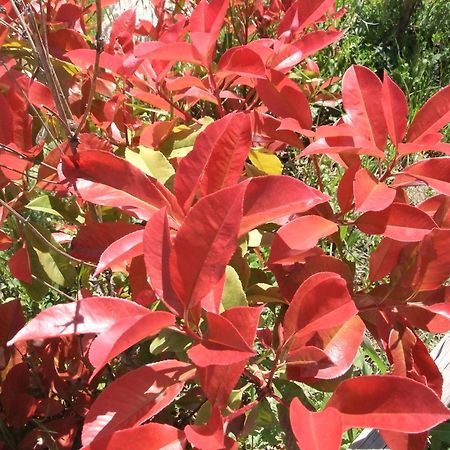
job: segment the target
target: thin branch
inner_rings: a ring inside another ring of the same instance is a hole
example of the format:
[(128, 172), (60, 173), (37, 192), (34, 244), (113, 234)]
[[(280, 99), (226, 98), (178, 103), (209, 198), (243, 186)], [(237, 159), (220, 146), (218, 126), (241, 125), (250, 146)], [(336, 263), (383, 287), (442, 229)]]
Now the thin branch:
[(20, 221), (24, 225), (28, 227), (34, 234), (51, 248), (58, 253), (77, 263), (84, 264), (90, 267), (96, 267), (96, 265), (79, 259), (71, 255), (55, 245), (42, 235), (42, 233), (37, 229), (25, 218), (13, 208), (6, 202), (0, 198), (0, 204), (4, 207)]
[(100, 58), (104, 48), (104, 39), (102, 35), (102, 13), (101, 0), (95, 0), (96, 12), (96, 52), (91, 83), (88, 99), (85, 111), (77, 128), (73, 137), (75, 141), (77, 137), (83, 128), (87, 120), (91, 110), (92, 104), (96, 89), (96, 84), (99, 72), (100, 64)]
[[(20, 158), (36, 164), (42, 165), (42, 166), (52, 170), (55, 172), (57, 172), (56, 168), (42, 161), (43, 162), (38, 162), (32, 157), (28, 157), (24, 155), (12, 148), (4, 144), (0, 143), (0, 147), (2, 150), (14, 155)], [(13, 170), (13, 169), (8, 168), (8, 169)]]
[(39, 282), (60, 295), (72, 302), (74, 302), (77, 300), (64, 292), (59, 289), (55, 287), (49, 283), (39, 278), (32, 274), (31, 273), (31, 277), (35, 280)]

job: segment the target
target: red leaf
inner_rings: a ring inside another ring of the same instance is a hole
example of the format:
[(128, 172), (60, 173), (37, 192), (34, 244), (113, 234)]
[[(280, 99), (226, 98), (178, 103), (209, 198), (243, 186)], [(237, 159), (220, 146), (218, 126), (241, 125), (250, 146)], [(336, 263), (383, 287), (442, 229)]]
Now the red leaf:
[(118, 207), (129, 213), (146, 220), (158, 209), (167, 207), (168, 211), (175, 219), (180, 220), (183, 215), (172, 193), (156, 180), (149, 177), (128, 162), (110, 153), (98, 151), (87, 151), (78, 153), (74, 161), (65, 158), (63, 162), (63, 171), (65, 176), (74, 183), (79, 194), (86, 200), (99, 204)]
[[(198, 373), (202, 388), (211, 404), (220, 408), (225, 408), (228, 404), (229, 396), (231, 392), (236, 385), (246, 365), (247, 361), (246, 360), (234, 364), (210, 366), (198, 369)], [(255, 338), (260, 315), (262, 308), (244, 307), (235, 307), (222, 312), (222, 316), (229, 320), (235, 327), (248, 345), (251, 347)]]
[(208, 126), (196, 139), (193, 150), (183, 159), (179, 165), (175, 179), (175, 191), (179, 204), (187, 211), (191, 205), (197, 190), (204, 196), (237, 183), (243, 171), (244, 164), (251, 146), (251, 127), (249, 115), (238, 112), (238, 114), (229, 114)]
[(191, 39), (195, 55), (202, 61), (205, 67), (210, 68), (214, 54), (216, 43), (218, 37), (224, 21), (226, 12), (229, 4), (229, 0), (213, 0), (209, 2), (202, 0), (196, 6), (189, 20), (189, 29), (191, 32)]
[(150, 282), (156, 293), (171, 311), (183, 315), (184, 308), (180, 300), (173, 290), (170, 278), (169, 265), (169, 261), (172, 250), (172, 246), (170, 238), (170, 233), (166, 211), (163, 209), (153, 215), (147, 223), (144, 234), (144, 257), (147, 271)]
[(208, 330), (201, 342), (188, 350), (188, 356), (198, 367), (205, 367), (213, 365), (227, 365), (237, 363), (247, 359), (255, 354), (251, 346), (242, 336), (233, 324), (227, 318), (222, 315), (207, 312), (206, 315), (208, 322)]
[(281, 217), (304, 212), (319, 204), (326, 202), (330, 197), (296, 179), (288, 176), (262, 176), (250, 179), (244, 196), (243, 217), (240, 227), (239, 235), (242, 235), (255, 228), (265, 223), (270, 222)]
[(409, 183), (411, 177), (424, 182), (437, 191), (443, 194), (450, 196), (450, 158), (446, 157), (441, 158), (435, 158), (423, 160), (411, 165), (402, 171), (396, 178), (395, 185), (407, 184)]
[(450, 244), (450, 230), (443, 230), (435, 229), (424, 238), (419, 247), (418, 256), (412, 283), (413, 288), (418, 291), (427, 291), (436, 289), (447, 280), (450, 275), (450, 252), (447, 251)]
[(310, 0), (306, 1), (298, 0), (291, 5), (280, 24), (277, 33), (278, 37), (283, 37), (287, 38), (291, 35), (301, 31), (308, 26), (313, 24), (319, 20), (327, 11), (334, 6), (334, 0)]
[(127, 317), (139, 316), (148, 313), (147, 309), (130, 301), (117, 298), (107, 297), (89, 297), (72, 303), (56, 305), (49, 308), (41, 312), (34, 318), (9, 341), (7, 345), (26, 340), (38, 340), (76, 334), (101, 333), (117, 322)]
[(307, 215), (298, 218), (281, 227), (276, 233), (272, 243), (268, 264), (285, 264), (295, 262), (299, 254), (316, 246), (319, 239), (326, 237), (338, 231), (338, 228), (336, 224), (320, 216), (311, 215)]
[(3, 251), (8, 250), (13, 242), (11, 238), (6, 234), (4, 232), (0, 231), (0, 251)]
[(291, 426), (299, 446), (303, 450), (339, 450), (341, 442), (342, 428), (339, 412), (331, 408), (318, 413), (310, 411), (304, 406), (298, 398), (294, 398), (290, 404), (289, 413)]
[(384, 150), (386, 144), (387, 130), (382, 102), (382, 84), (379, 78), (371, 71), (363, 66), (354, 65), (345, 72), (342, 82), (342, 91), (343, 103), (345, 110), (348, 115), (352, 125), (356, 127), (378, 148)]
[[(288, 362), (287, 373), (289, 379), (306, 382), (311, 382), (309, 379), (321, 380), (334, 379), (345, 374), (352, 364), (356, 356), (364, 335), (365, 330), (365, 326), (359, 316), (354, 316), (349, 320), (340, 325), (324, 330), (311, 332), (310, 336), (295, 338), (293, 343), (290, 347), (287, 362)], [(303, 367), (297, 365), (298, 358), (296, 353), (303, 348), (312, 348), (319, 349), (327, 359), (327, 364), (318, 364), (311, 373), (307, 373)]]
[(318, 51), (331, 44), (337, 41), (344, 35), (345, 31), (335, 30), (322, 30), (314, 31), (305, 35), (299, 40), (292, 44), (301, 52), (301, 61), (307, 58)]
[(336, 390), (325, 408), (334, 408), (340, 412), (342, 422), (345, 429), (354, 428), (375, 428), (410, 433), (417, 433), (425, 431), (448, 419), (450, 415), (449, 411), (431, 389), (418, 382), (406, 378), (394, 376), (361, 376), (343, 381)]
[(380, 211), (385, 209), (392, 204), (396, 195), (396, 190), (389, 187), (384, 183), (379, 182), (365, 169), (360, 169), (355, 175), (354, 186), (355, 210), (359, 212), (374, 211)]
[(354, 191), (354, 182), (355, 176), (357, 172), (361, 166), (359, 161), (352, 165), (347, 169), (342, 177), (337, 190), (337, 198), (341, 212), (344, 213), (349, 212), (353, 205)]
[[(0, 348), (6, 346), (8, 340), (12, 338), (25, 324), (25, 320), (22, 309), (21, 304), (19, 299), (14, 299), (1, 304), (0, 305)], [(2, 367), (0, 363), (0, 371)]]
[(84, 225), (79, 229), (77, 234), (71, 242), (71, 247), (70, 254), (85, 261), (98, 262), (103, 252), (112, 244), (124, 236), (142, 229), (140, 225), (128, 223), (121, 221), (116, 222), (90, 223)]
[(397, 264), (399, 260), (402, 250), (409, 244), (386, 238), (384, 238), (380, 243), (375, 251), (371, 255), (369, 265), (370, 269), (369, 274), (369, 278), (372, 282), (381, 280), (391, 272)]
[(242, 198), (244, 193), (245, 185), (241, 184), (236, 186), (218, 191), (203, 198), (190, 210), (178, 232), (174, 241), (173, 249), (169, 258), (172, 283), (174, 290), (185, 305), (190, 308), (197, 304), (214, 288), (224, 275), (226, 266), (235, 250), (242, 213)]
[(191, 366), (185, 363), (174, 360), (166, 360), (144, 366), (127, 373), (113, 382), (104, 389), (94, 402), (85, 418), (82, 434), (82, 444), (86, 446), (95, 440), (110, 435), (116, 431), (137, 426), (152, 417), (172, 402), (184, 386), (184, 382), (179, 379)]
[(159, 333), (164, 328), (174, 325), (175, 321), (175, 317), (170, 313), (162, 311), (147, 311), (145, 314), (128, 317), (118, 321), (111, 326), (96, 337), (92, 343), (89, 352), (89, 359), (95, 369), (91, 377), (91, 379), (112, 359), (125, 350), (145, 338)]
[(148, 424), (132, 428), (125, 429), (117, 431), (95, 440), (89, 445), (82, 447), (82, 450), (123, 450), (127, 449), (140, 450), (183, 450), (186, 446), (186, 440), (183, 431), (166, 424), (156, 423), (148, 423)]
[(235, 76), (239, 75), (244, 77), (257, 78), (265, 78), (266, 74), (264, 65), (259, 55), (248, 47), (246, 46), (242, 46), (238, 47), (234, 47), (227, 50), (220, 58), (217, 69), (217, 76), (225, 77), (230, 75)]
[(311, 129), (312, 125), (312, 118), (308, 100), (298, 84), (293, 81), (282, 73), (274, 70), (267, 71), (267, 79), (263, 79), (257, 80), (255, 87), (261, 99), (270, 111), (281, 118), (292, 118), (296, 119), (302, 128)]
[(215, 408), (212, 411), (207, 423), (202, 425), (189, 425), (185, 427), (184, 431), (189, 442), (196, 448), (203, 450), (222, 450), (225, 446), (224, 422), (219, 409)]
[(384, 72), (382, 91), (382, 104), (387, 127), (391, 139), (396, 148), (400, 142), (401, 143), (406, 131), (408, 112), (408, 107), (406, 98), (403, 92), (400, 88), (389, 76), (387, 72)]
[(23, 246), (14, 253), (10, 258), (8, 264), (12, 275), (19, 280), (25, 283), (31, 284), (33, 282), (30, 264), (29, 255), (27, 248)]
[(422, 107), (415, 116), (409, 128), (407, 138), (407, 142), (416, 142), (421, 140), (425, 136), (436, 132), (443, 128), (446, 124), (450, 122), (450, 84), (432, 96)]
[(433, 228), (437, 227), (436, 223), (425, 213), (413, 206), (400, 203), (393, 203), (389, 208), (379, 212), (367, 212), (358, 218), (355, 223), (360, 230), (368, 234), (384, 234), (386, 237), (403, 242), (413, 242), (422, 240)]
[(143, 244), (144, 230), (139, 230), (122, 237), (108, 246), (101, 256), (94, 275), (97, 276), (103, 271), (117, 265), (122, 269), (126, 266), (127, 262), (130, 263), (133, 258), (143, 254)]
[(348, 291), (346, 281), (337, 274), (330, 272), (322, 272), (311, 276), (301, 285), (295, 294), (284, 317), (284, 325), (285, 339), (297, 333), (302, 336), (314, 331), (331, 328), (340, 325), (354, 316), (357, 312), (356, 307)]

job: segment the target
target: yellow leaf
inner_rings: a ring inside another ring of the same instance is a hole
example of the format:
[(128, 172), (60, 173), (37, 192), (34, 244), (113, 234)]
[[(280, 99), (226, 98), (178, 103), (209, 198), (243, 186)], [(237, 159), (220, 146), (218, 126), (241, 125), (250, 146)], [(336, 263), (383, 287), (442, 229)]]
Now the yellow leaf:
[(250, 151), (249, 158), (253, 165), (258, 169), (267, 174), (274, 175), (280, 175), (282, 172), (282, 163), (276, 155), (267, 152), (261, 148), (253, 149)]

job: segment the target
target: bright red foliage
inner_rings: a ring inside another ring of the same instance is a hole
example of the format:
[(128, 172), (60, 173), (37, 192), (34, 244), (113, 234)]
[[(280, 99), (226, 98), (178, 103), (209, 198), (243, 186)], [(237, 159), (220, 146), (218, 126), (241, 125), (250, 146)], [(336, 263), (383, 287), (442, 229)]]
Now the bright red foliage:
[[(382, 80), (367, 67), (353, 65), (342, 78), (343, 117), (335, 123), (318, 126), (311, 104), (336, 99), (327, 90), (337, 79), (299, 83), (292, 76), (292, 69), (313, 70), (309, 57), (344, 34), (331, 26), (345, 11), (335, 9), (333, 0), (240, 1), (212, 0), (174, 2), (172, 11), (161, 0), (153, 0), (154, 21), (137, 21), (134, 11), (125, 11), (112, 25), (108, 42), (102, 41), (100, 11), (115, 1), (65, 2), (46, 0), (16, 12), (9, 1), (2, 2), (0, 89), (0, 186), (2, 190), (0, 251), (9, 251), (9, 270), (32, 298), (42, 300), (49, 288), (76, 292), (76, 300), (44, 309), (26, 324), (18, 299), (0, 304), (0, 420), (9, 438), (21, 448), (81, 448), (93, 450), (172, 448), (231, 449), (256, 426), (253, 415), (271, 399), (285, 418), (279, 424), (289, 436), (293, 435), (301, 449), (339, 450), (342, 433), (351, 428), (377, 427), (394, 450), (410, 449), (411, 433), (420, 433), (415, 445), (424, 446), (429, 429), (450, 418), (450, 411), (439, 401), (444, 381), (415, 328), (436, 332), (450, 331), (450, 251), (450, 157), (428, 158), (407, 166), (403, 156), (430, 150), (450, 154), (440, 130), (450, 121), (450, 85), (429, 99), (409, 123), (407, 97), (386, 72)], [(370, 248), (370, 278), (362, 287), (344, 246), (347, 231), (383, 236), (376, 248)], [(354, 362), (366, 333), (388, 357), (390, 374), (352, 377)], [(288, 147), (296, 149), (298, 158), (308, 158), (317, 171), (318, 187), (281, 173), (281, 161)], [(328, 155), (342, 174), (336, 196), (322, 185), (318, 155)], [(310, 407), (300, 383), (333, 393), (322, 412)], [(410, 196), (411, 189), (424, 184), (437, 194), (418, 205)], [(47, 228), (25, 216), (30, 209), (57, 217)], [(299, 394), (288, 398), (276, 382), (290, 383)], [(34, 51), (44, 71), (32, 71)], [(33, 47), (14, 31), (18, 25), (33, 43)], [(19, 42), (23, 57), (8, 50)], [(249, 386), (257, 393), (249, 401)]]

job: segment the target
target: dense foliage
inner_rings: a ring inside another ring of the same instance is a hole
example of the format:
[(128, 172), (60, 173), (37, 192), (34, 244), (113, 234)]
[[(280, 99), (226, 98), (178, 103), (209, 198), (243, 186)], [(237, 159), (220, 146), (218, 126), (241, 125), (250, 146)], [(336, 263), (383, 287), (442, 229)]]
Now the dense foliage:
[(321, 75), (321, 64), (337, 55), (347, 9), (330, 0), (272, 0), (152, 1), (153, 17), (137, 21), (134, 9), (126, 11), (114, 20), (106, 39), (104, 12), (115, 1), (1, 0), (0, 25), (0, 222), (0, 250), (14, 282), (5, 283), (0, 312), (0, 448), (105, 450), (178, 448), (227, 449), (242, 446), (336, 450), (352, 441), (355, 429), (378, 428), (392, 450), (425, 449), (429, 430), (450, 418), (450, 411), (440, 400), (444, 380), (422, 339), (427, 334), (450, 331), (450, 156), (442, 131), (450, 120), (450, 86), (438, 90), (417, 109), (394, 80), (377, 66), (352, 65), (342, 74)]

